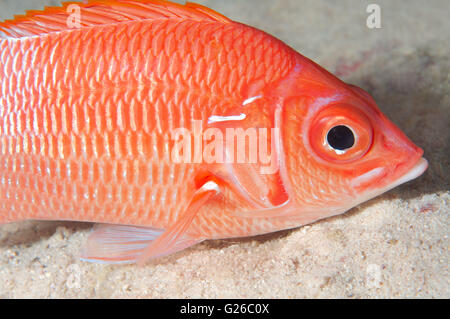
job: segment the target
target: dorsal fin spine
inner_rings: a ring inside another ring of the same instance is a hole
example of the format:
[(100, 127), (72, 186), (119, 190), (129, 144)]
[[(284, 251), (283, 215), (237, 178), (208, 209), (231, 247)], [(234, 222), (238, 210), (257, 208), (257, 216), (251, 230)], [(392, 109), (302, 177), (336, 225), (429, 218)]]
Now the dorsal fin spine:
[(92, 0), (87, 3), (73, 2), (65, 2), (59, 7), (48, 7), (41, 11), (31, 10), (26, 12), (26, 15), (16, 16), (14, 20), (0, 22), (0, 38), (18, 38), (67, 30), (71, 29), (67, 24), (68, 19), (74, 13), (66, 11), (70, 5), (77, 5), (80, 9), (80, 26), (83, 27), (138, 20), (179, 18), (180, 19), (193, 19), (199, 21), (213, 21), (223, 23), (229, 23), (232, 21), (220, 14), (206, 7), (192, 3), (187, 3), (183, 5), (163, 0)]

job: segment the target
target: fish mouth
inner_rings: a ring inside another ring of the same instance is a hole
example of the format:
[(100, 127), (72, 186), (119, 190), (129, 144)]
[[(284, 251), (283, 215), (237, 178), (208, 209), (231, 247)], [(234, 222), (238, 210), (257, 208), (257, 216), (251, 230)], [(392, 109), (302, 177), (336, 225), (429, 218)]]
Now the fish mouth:
[(428, 162), (425, 158), (421, 157), (412, 168), (405, 173), (405, 174), (400, 177), (394, 182), (388, 186), (389, 189), (393, 188), (397, 186), (412, 180), (418, 177), (423, 174), (428, 167)]
[(376, 191), (379, 194), (383, 193), (392, 189), (398, 186), (414, 179), (418, 177), (423, 174), (428, 167), (428, 162), (425, 158), (421, 157), (420, 157), (414, 165), (402, 175), (389, 184)]
[(418, 177), (423, 174), (428, 167), (428, 162), (424, 157), (420, 157), (418, 161), (405, 173), (398, 178), (393, 182), (385, 186), (368, 192), (362, 195), (362, 197), (358, 199), (357, 203), (353, 206), (360, 204), (376, 197), (398, 186), (414, 179)]

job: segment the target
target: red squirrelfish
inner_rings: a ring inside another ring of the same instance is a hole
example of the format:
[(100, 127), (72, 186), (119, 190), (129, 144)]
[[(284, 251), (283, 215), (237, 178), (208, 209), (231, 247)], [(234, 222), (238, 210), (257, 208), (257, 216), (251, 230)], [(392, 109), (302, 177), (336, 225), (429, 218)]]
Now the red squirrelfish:
[(382, 114), (369, 94), (357, 87), (345, 83), (277, 39), (255, 28), (233, 21), (206, 7), (191, 3), (183, 5), (162, 1), (114, 0), (83, 3), (65, 3), (60, 7), (31, 12), (0, 24), (0, 224), (24, 219), (98, 222), (81, 254), (84, 260), (103, 262), (139, 262), (176, 252), (207, 239), (251, 236), (296, 227), (341, 213), (423, 173), (428, 166), (422, 151)]

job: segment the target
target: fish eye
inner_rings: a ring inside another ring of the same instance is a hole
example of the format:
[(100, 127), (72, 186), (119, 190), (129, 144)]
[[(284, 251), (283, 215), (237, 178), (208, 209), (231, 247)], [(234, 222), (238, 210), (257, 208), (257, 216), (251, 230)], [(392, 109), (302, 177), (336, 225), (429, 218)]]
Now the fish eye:
[(348, 127), (344, 125), (338, 125), (333, 127), (328, 131), (327, 136), (327, 141), (330, 146), (334, 149), (339, 151), (343, 151), (349, 149), (354, 145), (355, 141), (355, 137), (353, 131)]
[(309, 127), (308, 136), (309, 142), (313, 152), (320, 159), (331, 165), (348, 163), (359, 159), (365, 155), (371, 147), (373, 140), (373, 127), (371, 121), (362, 110), (352, 105), (344, 104), (335, 104), (321, 110), (313, 119)]

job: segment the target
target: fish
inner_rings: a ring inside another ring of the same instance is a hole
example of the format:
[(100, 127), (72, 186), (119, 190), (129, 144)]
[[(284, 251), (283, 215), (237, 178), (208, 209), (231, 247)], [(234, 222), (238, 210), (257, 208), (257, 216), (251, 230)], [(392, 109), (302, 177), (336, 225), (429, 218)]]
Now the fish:
[(260, 30), (232, 20), (204, 6), (192, 3), (180, 4), (164, 1), (115, 0), (68, 3), (31, 12), (0, 23), (0, 224), (28, 220), (58, 220), (96, 223), (80, 255), (81, 260), (103, 263), (135, 263), (142, 265), (151, 260), (178, 252), (206, 240), (254, 236), (297, 227), (340, 214), (422, 174), (428, 166), (421, 149), (381, 112), (373, 98), (361, 88), (345, 83), (283, 42)]

